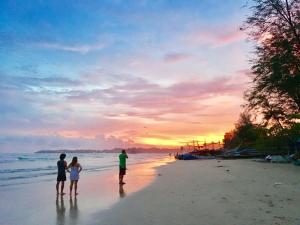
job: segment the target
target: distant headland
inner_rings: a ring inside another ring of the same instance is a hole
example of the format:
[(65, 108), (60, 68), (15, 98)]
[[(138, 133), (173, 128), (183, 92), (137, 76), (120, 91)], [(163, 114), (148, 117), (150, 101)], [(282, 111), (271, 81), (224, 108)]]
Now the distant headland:
[[(105, 150), (85, 149), (66, 149), (46, 150), (41, 150), (34, 152), (37, 153), (81, 153), (117, 153), (121, 152), (122, 148), (113, 148), (115, 149)], [(127, 148), (126, 150), (128, 154), (147, 153), (175, 153), (180, 151), (180, 149), (178, 148), (172, 148), (174, 149), (168, 148)]]

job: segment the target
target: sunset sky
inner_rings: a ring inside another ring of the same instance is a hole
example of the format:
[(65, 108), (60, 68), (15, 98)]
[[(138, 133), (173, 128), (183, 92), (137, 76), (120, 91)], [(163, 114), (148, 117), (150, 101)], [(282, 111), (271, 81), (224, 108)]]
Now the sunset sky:
[(148, 0), (50, 1), (9, 1), (1, 0), (0, 5), (0, 145), (0, 152), (30, 152), (42, 149), (108, 149), (116, 147), (149, 146), (181, 146), (183, 141), (195, 139), (202, 141), (221, 141), (225, 131), (232, 130), (240, 112), (243, 101), (243, 93), (249, 82), (249, 61), (251, 54), (251, 43), (246, 40), (246, 35), (239, 30), (248, 13), (245, 0)]

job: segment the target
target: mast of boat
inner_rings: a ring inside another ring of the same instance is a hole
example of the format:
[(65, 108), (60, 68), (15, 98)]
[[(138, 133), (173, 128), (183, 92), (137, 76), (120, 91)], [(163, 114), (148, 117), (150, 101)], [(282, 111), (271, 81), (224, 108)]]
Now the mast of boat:
[(190, 147), (189, 142), (186, 143), (188, 151), (190, 151)]
[(199, 141), (197, 139), (197, 150), (199, 150), (200, 152), (201, 148), (199, 144)]
[(193, 138), (192, 142), (193, 146), (193, 151), (197, 151), (196, 150), (195, 140)]

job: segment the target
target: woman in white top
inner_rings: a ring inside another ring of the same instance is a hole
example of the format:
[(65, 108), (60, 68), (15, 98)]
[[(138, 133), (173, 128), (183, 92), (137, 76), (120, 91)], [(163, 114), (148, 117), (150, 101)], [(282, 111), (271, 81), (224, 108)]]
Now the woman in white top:
[(72, 195), (73, 184), (74, 184), (75, 194), (75, 195), (79, 194), (77, 192), (77, 185), (79, 178), (79, 174), (82, 170), (82, 168), (78, 161), (77, 157), (73, 157), (72, 161), (68, 166), (68, 170), (67, 170), (70, 174), (70, 195)]

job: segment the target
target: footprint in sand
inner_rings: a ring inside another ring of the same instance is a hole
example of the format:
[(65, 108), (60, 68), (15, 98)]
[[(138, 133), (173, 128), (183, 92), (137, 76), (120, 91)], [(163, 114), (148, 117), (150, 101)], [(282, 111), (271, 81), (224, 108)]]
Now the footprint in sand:
[(223, 196), (223, 198), (222, 196), (220, 201), (223, 203), (228, 203), (229, 201), (227, 197)]
[(274, 207), (274, 205), (271, 199), (270, 201), (269, 199), (268, 204), (269, 207)]

